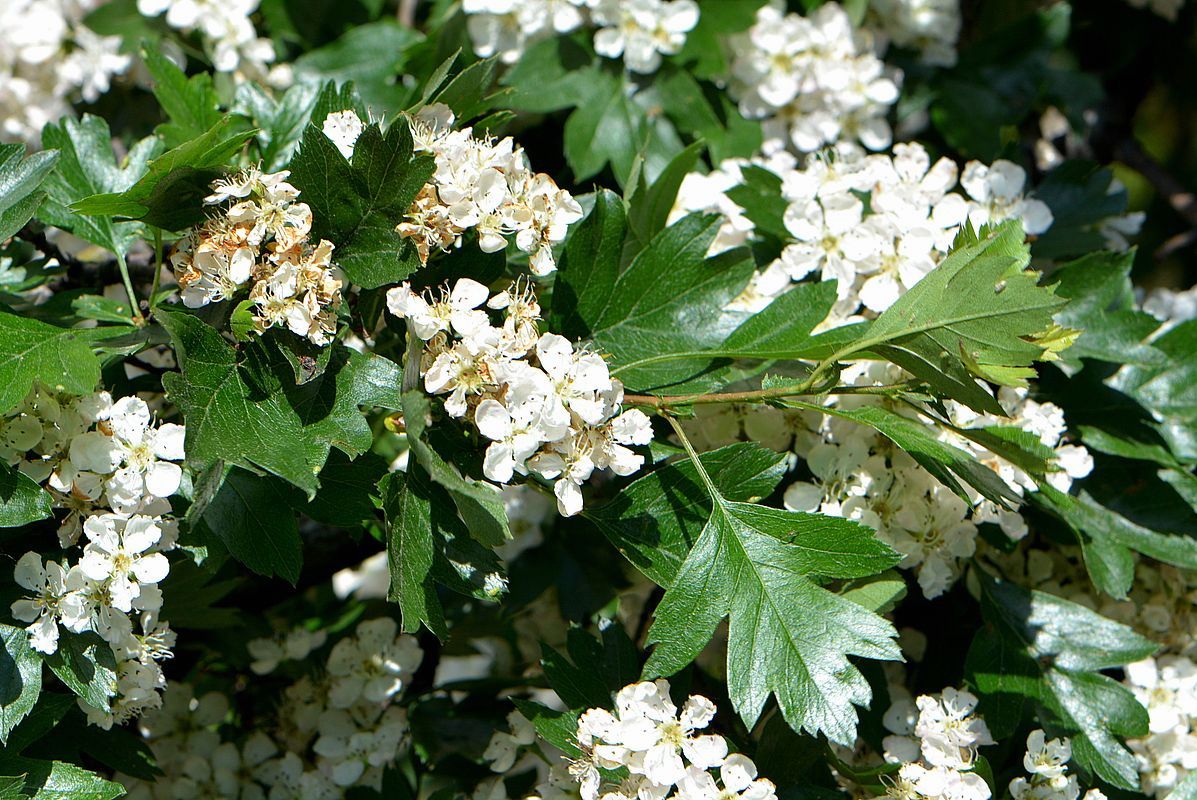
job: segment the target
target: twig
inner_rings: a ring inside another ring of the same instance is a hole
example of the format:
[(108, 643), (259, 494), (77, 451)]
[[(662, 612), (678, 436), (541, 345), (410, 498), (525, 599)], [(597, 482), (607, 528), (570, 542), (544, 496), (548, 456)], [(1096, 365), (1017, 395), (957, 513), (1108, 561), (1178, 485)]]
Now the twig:
[(397, 15), (397, 19), (400, 24), (409, 28), (414, 27), (416, 6), (419, 0), (400, 0)]
[(1154, 253), (1154, 258), (1158, 261), (1162, 261), (1174, 254), (1189, 247), (1197, 242), (1197, 228), (1193, 228), (1185, 232), (1172, 236), (1159, 246)]
[(1122, 142), (1115, 151), (1115, 157), (1144, 176), (1153, 186), (1159, 194), (1163, 196), (1177, 213), (1193, 226), (1197, 228), (1197, 196), (1189, 190), (1141, 147), (1135, 139), (1131, 138)]

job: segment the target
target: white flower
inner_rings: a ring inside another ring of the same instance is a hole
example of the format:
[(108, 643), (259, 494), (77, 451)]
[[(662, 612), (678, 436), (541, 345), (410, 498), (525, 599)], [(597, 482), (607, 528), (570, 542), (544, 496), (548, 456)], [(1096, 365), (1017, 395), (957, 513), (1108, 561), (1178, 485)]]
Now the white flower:
[(669, 685), (663, 680), (628, 685), (616, 695), (617, 721), (602, 733), (602, 742), (608, 747), (607, 758), (616, 753), (626, 753), (626, 764), (631, 771), (643, 775), (654, 784), (664, 786), (675, 785), (686, 776), (686, 763), (703, 770), (721, 765), (727, 755), (727, 743), (721, 736), (694, 734), (709, 725), (716, 710), (712, 702), (700, 696), (690, 697), (679, 714), (669, 697)]
[(518, 711), (512, 711), (507, 716), (510, 732), (497, 731), (492, 737), (483, 755), (483, 759), (490, 763), (490, 769), (497, 773), (505, 773), (511, 770), (515, 763), (519, 749), (534, 744), (536, 737), (535, 727)]
[(719, 767), (719, 782), (706, 770), (696, 766), (689, 767), (679, 784), (676, 796), (681, 800), (773, 800), (776, 796), (776, 787), (771, 781), (758, 777), (755, 763), (742, 754), (737, 753), (728, 756)]
[(322, 129), (324, 134), (331, 140), (346, 159), (352, 159), (356, 143), (364, 128), (362, 120), (357, 116), (356, 112), (351, 109), (328, 114), (323, 122)]
[(961, 186), (976, 203), (968, 214), (975, 228), (990, 222), (994, 223), (1008, 219), (1020, 219), (1026, 232), (1033, 235), (1043, 233), (1052, 225), (1053, 217), (1047, 205), (1040, 200), (1023, 198), (1026, 174), (1022, 167), (1005, 160), (999, 160), (988, 166), (972, 160), (966, 165), (960, 179)]
[(169, 571), (169, 562), (163, 554), (149, 551), (158, 543), (162, 532), (157, 519), (140, 515), (129, 518), (113, 513), (89, 518), (84, 524), (84, 532), (89, 540), (79, 565), (83, 575), (94, 581), (105, 581), (114, 607), (127, 613), (132, 610), (133, 602), (141, 594), (143, 585), (156, 584), (165, 578)]
[(1031, 732), (1027, 739), (1027, 748), (1023, 761), (1024, 767), (1028, 773), (1051, 779), (1063, 776), (1067, 770), (1066, 766), (1071, 757), (1071, 747), (1067, 738), (1047, 740), (1043, 731), (1038, 729)]
[(493, 442), (487, 448), (482, 469), (487, 478), (499, 483), (508, 483), (517, 468), (523, 473), (525, 461), (536, 452), (542, 440), (534, 431), (535, 418), (539, 411), (539, 403), (531, 402), (510, 410), (499, 402), (489, 398), (482, 401), (475, 410), (474, 421), (480, 433)]
[(364, 726), (347, 711), (331, 710), (322, 715), (319, 724), (319, 735), (312, 748), (328, 766), (332, 781), (337, 787), (348, 787), (358, 782), (369, 767), (383, 767), (395, 759), (400, 744), (408, 731), (405, 711), (399, 707), (391, 706), (385, 710), (372, 726)]
[(932, 765), (957, 769), (971, 766), (976, 746), (995, 744), (984, 721), (973, 715), (978, 701), (976, 697), (967, 691), (946, 687), (939, 698), (928, 696), (920, 696), (916, 702), (919, 709), (919, 717), (915, 727), (915, 733), (920, 739), (923, 756)]
[(662, 55), (677, 54), (685, 42), (687, 33), (696, 26), (699, 16), (699, 8), (693, 0), (597, 0), (594, 10), (594, 19), (601, 27), (594, 37), (595, 52), (610, 59), (622, 56), (628, 69), (640, 73), (652, 73), (660, 66)]
[(413, 637), (398, 634), (398, 628), (394, 620), (383, 617), (359, 623), (353, 637), (343, 639), (334, 646), (328, 661), (328, 672), (332, 679), (329, 700), (333, 708), (349, 708), (360, 699), (376, 704), (381, 703), (400, 692), (420, 662), (423, 654)]
[(610, 391), (612, 387), (609, 371), (601, 356), (595, 353), (577, 352), (568, 340), (557, 334), (545, 333), (536, 344), (536, 352), (541, 367), (548, 375), (552, 383), (553, 393), (561, 405), (563, 414), (566, 408), (585, 422), (595, 426), (603, 421), (603, 403), (598, 393)]
[(59, 617), (72, 612), (64, 609), (64, 605), (78, 602), (69, 596), (66, 584), (66, 572), (61, 564), (47, 560), (44, 565), (40, 556), (34, 552), (28, 552), (17, 561), (13, 577), (18, 586), (34, 594), (12, 602), (11, 613), (16, 620), (29, 623), (30, 647), (43, 653), (50, 654), (56, 652), (59, 635), (58, 628)]
[(393, 315), (410, 321), (416, 333), (422, 340), (429, 341), (437, 332), (450, 331), (465, 336), (488, 324), (485, 312), (477, 309), (487, 301), (489, 293), (485, 286), (471, 279), (461, 277), (454, 285), (452, 291), (431, 303), (413, 292), (406, 282), (387, 291), (387, 306)]

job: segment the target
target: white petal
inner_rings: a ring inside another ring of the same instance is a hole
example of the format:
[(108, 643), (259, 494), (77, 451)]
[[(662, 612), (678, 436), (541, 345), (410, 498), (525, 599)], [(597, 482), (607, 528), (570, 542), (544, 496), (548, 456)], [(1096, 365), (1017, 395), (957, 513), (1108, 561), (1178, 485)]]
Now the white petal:
[(148, 584), (155, 584), (165, 579), (169, 572), (169, 562), (165, 555), (158, 552), (141, 557), (135, 561), (132, 570), (140, 582)]
[(157, 461), (150, 466), (145, 475), (145, 485), (148, 492), (156, 497), (169, 497), (177, 491), (181, 483), (182, 471), (179, 465), (164, 461)]

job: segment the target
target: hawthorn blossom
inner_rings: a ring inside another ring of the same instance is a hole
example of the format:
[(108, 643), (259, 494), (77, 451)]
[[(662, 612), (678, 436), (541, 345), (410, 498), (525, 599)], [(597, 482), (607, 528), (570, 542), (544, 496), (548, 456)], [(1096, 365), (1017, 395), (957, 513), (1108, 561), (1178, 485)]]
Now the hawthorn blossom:
[[(413, 332), (427, 343), (420, 365), (426, 392), (445, 396), (444, 407), (449, 416), (469, 420), (488, 443), (483, 462), (484, 476), (504, 485), (518, 475), (532, 474), (552, 483), (560, 514), (568, 516), (580, 513), (583, 504), (582, 487), (598, 469), (621, 475), (633, 474), (643, 463), (643, 457), (629, 448), (649, 444), (653, 435), (648, 416), (637, 410), (622, 411), (623, 386), (611, 376), (604, 358), (550, 332), (537, 335), (540, 306), (527, 285), (519, 282), (486, 300), (487, 288), (465, 277), (448, 290), (442, 287), (439, 301), (416, 296), (406, 284), (388, 291), (388, 310), (410, 322)], [(504, 314), (503, 323), (495, 326), (481, 306)]]
[(265, 173), (253, 167), (215, 181), (204, 203), (219, 206), (232, 204), (191, 231), (180, 241), (170, 259), (185, 306), (196, 308), (241, 297), (250, 302), (253, 330), (260, 334), (273, 327), (282, 327), (320, 347), (330, 343), (336, 331), (342, 284), (332, 261), (334, 246), (327, 240), (311, 243), (312, 211), (307, 204), (298, 202), (299, 191), (286, 180), (289, 172)]
[(471, 129), (453, 130), (454, 115), (447, 107), (433, 104), (410, 119), (416, 151), (432, 154), (437, 164), (431, 181), (425, 185), (395, 229), (402, 237), (412, 239), (421, 263), (426, 263), (433, 253), (461, 246), (463, 234), (473, 229), (482, 252), (498, 252), (513, 240), (517, 249), (529, 255), (529, 269), (534, 275), (545, 276), (557, 268), (551, 247), (564, 240), (568, 226), (582, 218), (582, 208), (567, 190), (560, 189), (548, 175), (532, 173), (526, 156), (510, 137), (499, 140), (474, 137)]
[(331, 677), (330, 702), (333, 708), (349, 708), (360, 698), (371, 703), (380, 703), (400, 692), (421, 660), (422, 652), (413, 637), (400, 635), (395, 620), (383, 617), (360, 623), (354, 637), (342, 639), (333, 647), (328, 660), (328, 670)]
[(61, 564), (51, 561), (44, 562), (36, 552), (28, 552), (17, 561), (13, 577), (17, 585), (34, 594), (12, 602), (11, 611), (14, 618), (22, 622), (31, 623), (27, 629), (30, 636), (30, 647), (43, 653), (50, 654), (56, 652), (59, 638), (58, 623), (63, 616), (78, 616), (77, 601), (69, 594), (66, 584), (66, 571)]
[(115, 513), (90, 518), (84, 524), (84, 532), (89, 540), (80, 564), (81, 572), (90, 580), (106, 582), (114, 608), (127, 613), (132, 610), (134, 600), (141, 594), (143, 585), (156, 584), (165, 578), (169, 571), (169, 563), (165, 555), (150, 550), (159, 543), (162, 531), (154, 518), (143, 516), (124, 517)]
[(866, 40), (855, 31), (845, 10), (836, 2), (821, 5), (807, 17), (785, 13), (781, 3), (769, 3), (759, 9), (751, 29), (730, 39), (733, 56), (729, 88), (745, 117), (764, 119), (766, 150), (791, 147), (802, 153), (812, 152), (841, 140), (858, 141), (872, 151), (887, 148), (893, 139), (886, 113), (897, 100), (901, 75), (888, 69), (871, 51)]
[(328, 137), (347, 160), (352, 159), (356, 143), (364, 128), (363, 122), (352, 109), (336, 112), (332, 112), (327, 115), (322, 124), (322, 131)]
[(595, 21), (600, 27), (594, 38), (595, 51), (602, 56), (610, 58), (623, 57), (628, 70), (639, 73), (653, 73), (659, 68), (662, 55), (675, 55), (685, 43), (686, 35), (698, 23), (699, 9), (694, 0), (595, 0), (593, 14)]

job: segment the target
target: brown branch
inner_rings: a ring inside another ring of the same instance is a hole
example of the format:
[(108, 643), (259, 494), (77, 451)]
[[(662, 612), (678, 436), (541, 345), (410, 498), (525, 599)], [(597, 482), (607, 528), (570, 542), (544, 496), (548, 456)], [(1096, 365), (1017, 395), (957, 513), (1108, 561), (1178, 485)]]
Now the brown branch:
[(1159, 194), (1164, 197), (1172, 208), (1192, 226), (1197, 227), (1197, 195), (1188, 189), (1140, 146), (1136, 140), (1131, 138), (1122, 142), (1117, 148), (1114, 155), (1117, 159), (1141, 174), (1148, 180)]
[(397, 19), (401, 25), (410, 28), (414, 27), (416, 6), (419, 0), (400, 0), (397, 15)]

